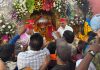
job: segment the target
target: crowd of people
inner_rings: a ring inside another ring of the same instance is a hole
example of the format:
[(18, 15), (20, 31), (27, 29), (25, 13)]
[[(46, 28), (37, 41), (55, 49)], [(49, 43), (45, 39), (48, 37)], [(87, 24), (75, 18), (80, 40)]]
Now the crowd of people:
[[(97, 28), (94, 32), (92, 31), (88, 33), (89, 37), (87, 41), (87, 42), (82, 41), (76, 38), (73, 28), (72, 28), (65, 23), (67, 23), (65, 19), (61, 19), (61, 25), (58, 29), (56, 33), (58, 37), (54, 40), (50, 42), (46, 43), (46, 42), (44, 38), (40, 33), (34, 33), (31, 25), (27, 25), (29, 26), (27, 27), (22, 26), (18, 28), (18, 34), (17, 34), (6, 44), (0, 46), (0, 70), (96, 70), (96, 66), (95, 65), (92, 61), (92, 60), (96, 55), (96, 54), (100, 52), (100, 28)], [(17, 52), (16, 54), (16, 42), (19, 42), (21, 44), (20, 49), (21, 47), (20, 52)]]

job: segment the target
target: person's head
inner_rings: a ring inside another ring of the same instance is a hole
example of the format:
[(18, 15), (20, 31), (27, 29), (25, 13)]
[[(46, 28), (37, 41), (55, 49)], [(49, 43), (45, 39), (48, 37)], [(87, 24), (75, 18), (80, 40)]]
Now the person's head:
[(74, 32), (70, 31), (71, 30), (66, 30), (63, 34), (63, 36), (68, 43), (72, 43), (74, 40)]
[(67, 22), (66, 18), (61, 18), (60, 21), (60, 26), (64, 28), (65, 28), (65, 27), (67, 23)]
[(56, 50), (57, 57), (63, 62), (66, 63), (71, 60), (71, 45), (69, 45), (62, 37), (60, 40), (59, 38), (56, 42), (57, 49)]
[(50, 42), (47, 47), (47, 48), (50, 52), (50, 54), (54, 54), (56, 49), (56, 43), (54, 42)]
[(5, 45), (0, 46), (0, 57), (4, 62), (9, 61), (14, 53), (14, 45), (5, 44)]
[(43, 44), (43, 37), (38, 33), (33, 34), (30, 38), (30, 48), (35, 51), (38, 51), (42, 48)]

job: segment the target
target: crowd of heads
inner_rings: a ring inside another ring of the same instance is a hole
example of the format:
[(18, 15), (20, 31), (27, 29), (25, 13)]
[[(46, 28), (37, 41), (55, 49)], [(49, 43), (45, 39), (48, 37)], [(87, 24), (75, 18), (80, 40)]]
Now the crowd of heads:
[[(85, 54), (84, 57), (86, 54), (88, 50), (88, 48), (89, 46), (87, 45), (91, 44), (91, 41), (94, 40), (97, 35), (98, 34), (92, 31), (91, 30), (88, 34), (89, 37), (87, 42), (85, 42), (81, 40), (78, 42), (78, 45), (75, 50), (76, 50), (75, 54), (73, 55), (71, 54), (75, 51), (71, 50), (73, 49), (73, 47), (72, 43), (74, 42), (75, 36), (74, 32), (73, 32), (69, 30), (65, 30), (63, 34), (63, 38), (62, 36), (61, 38), (54, 41), (55, 42), (50, 42), (47, 46), (48, 51), (49, 49), (50, 54), (55, 54), (55, 61), (54, 59), (55, 63), (54, 61), (55, 65), (54, 63), (55, 67), (58, 63), (59, 66), (61, 64), (66, 66), (62, 67), (62, 70), (67, 70), (65, 69), (71, 70), (75, 69), (75, 63), (78, 59), (77, 58), (77, 54), (83, 54), (81, 55)], [(31, 35), (29, 45), (31, 50), (34, 51), (39, 51), (43, 49), (44, 47), (44, 41), (42, 35), (38, 33), (35, 33)], [(15, 47), (14, 49), (15, 45), (6, 44), (1, 46), (0, 47), (0, 58), (1, 58), (3, 62), (5, 62), (9, 61), (13, 58), (15, 49)], [(74, 63), (73, 59), (73, 57), (74, 55), (76, 60)], [(60, 20), (63, 21), (63, 20), (64, 19)], [(29, 34), (31, 33), (30, 31)], [(27, 30), (26, 32), (28, 32)]]

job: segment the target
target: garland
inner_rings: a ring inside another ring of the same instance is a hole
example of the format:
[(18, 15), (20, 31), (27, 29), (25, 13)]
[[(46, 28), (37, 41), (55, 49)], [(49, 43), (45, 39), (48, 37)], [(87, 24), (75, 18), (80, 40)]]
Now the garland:
[(1, 15), (0, 18), (0, 34), (2, 35), (11, 34), (9, 35), (14, 35), (15, 33), (16, 27), (14, 23), (7, 21), (6, 22), (3, 16), (4, 15)]

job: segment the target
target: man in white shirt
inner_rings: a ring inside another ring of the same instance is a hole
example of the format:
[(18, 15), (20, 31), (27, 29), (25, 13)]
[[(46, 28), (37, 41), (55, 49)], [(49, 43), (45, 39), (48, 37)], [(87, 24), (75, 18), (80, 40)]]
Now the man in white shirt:
[(68, 26), (67, 23), (66, 18), (61, 18), (60, 21), (60, 26), (57, 31), (60, 35), (62, 37), (65, 30), (68, 30), (73, 32), (73, 31), (72, 27)]
[[(48, 49), (47, 48), (43, 48), (43, 37), (38, 33), (36, 33), (31, 36), (29, 46), (30, 44), (30, 50), (24, 52), (20, 52), (18, 55), (17, 60), (17, 65), (19, 70), (25, 68), (25, 67), (29, 67), (33, 70), (40, 70), (42, 68), (44, 70), (45, 70), (45, 69), (49, 62), (49, 58), (47, 57), (51, 57), (48, 55), (50, 54)], [(46, 62), (46, 57), (47, 58), (48, 58), (46, 63), (45, 60)]]

